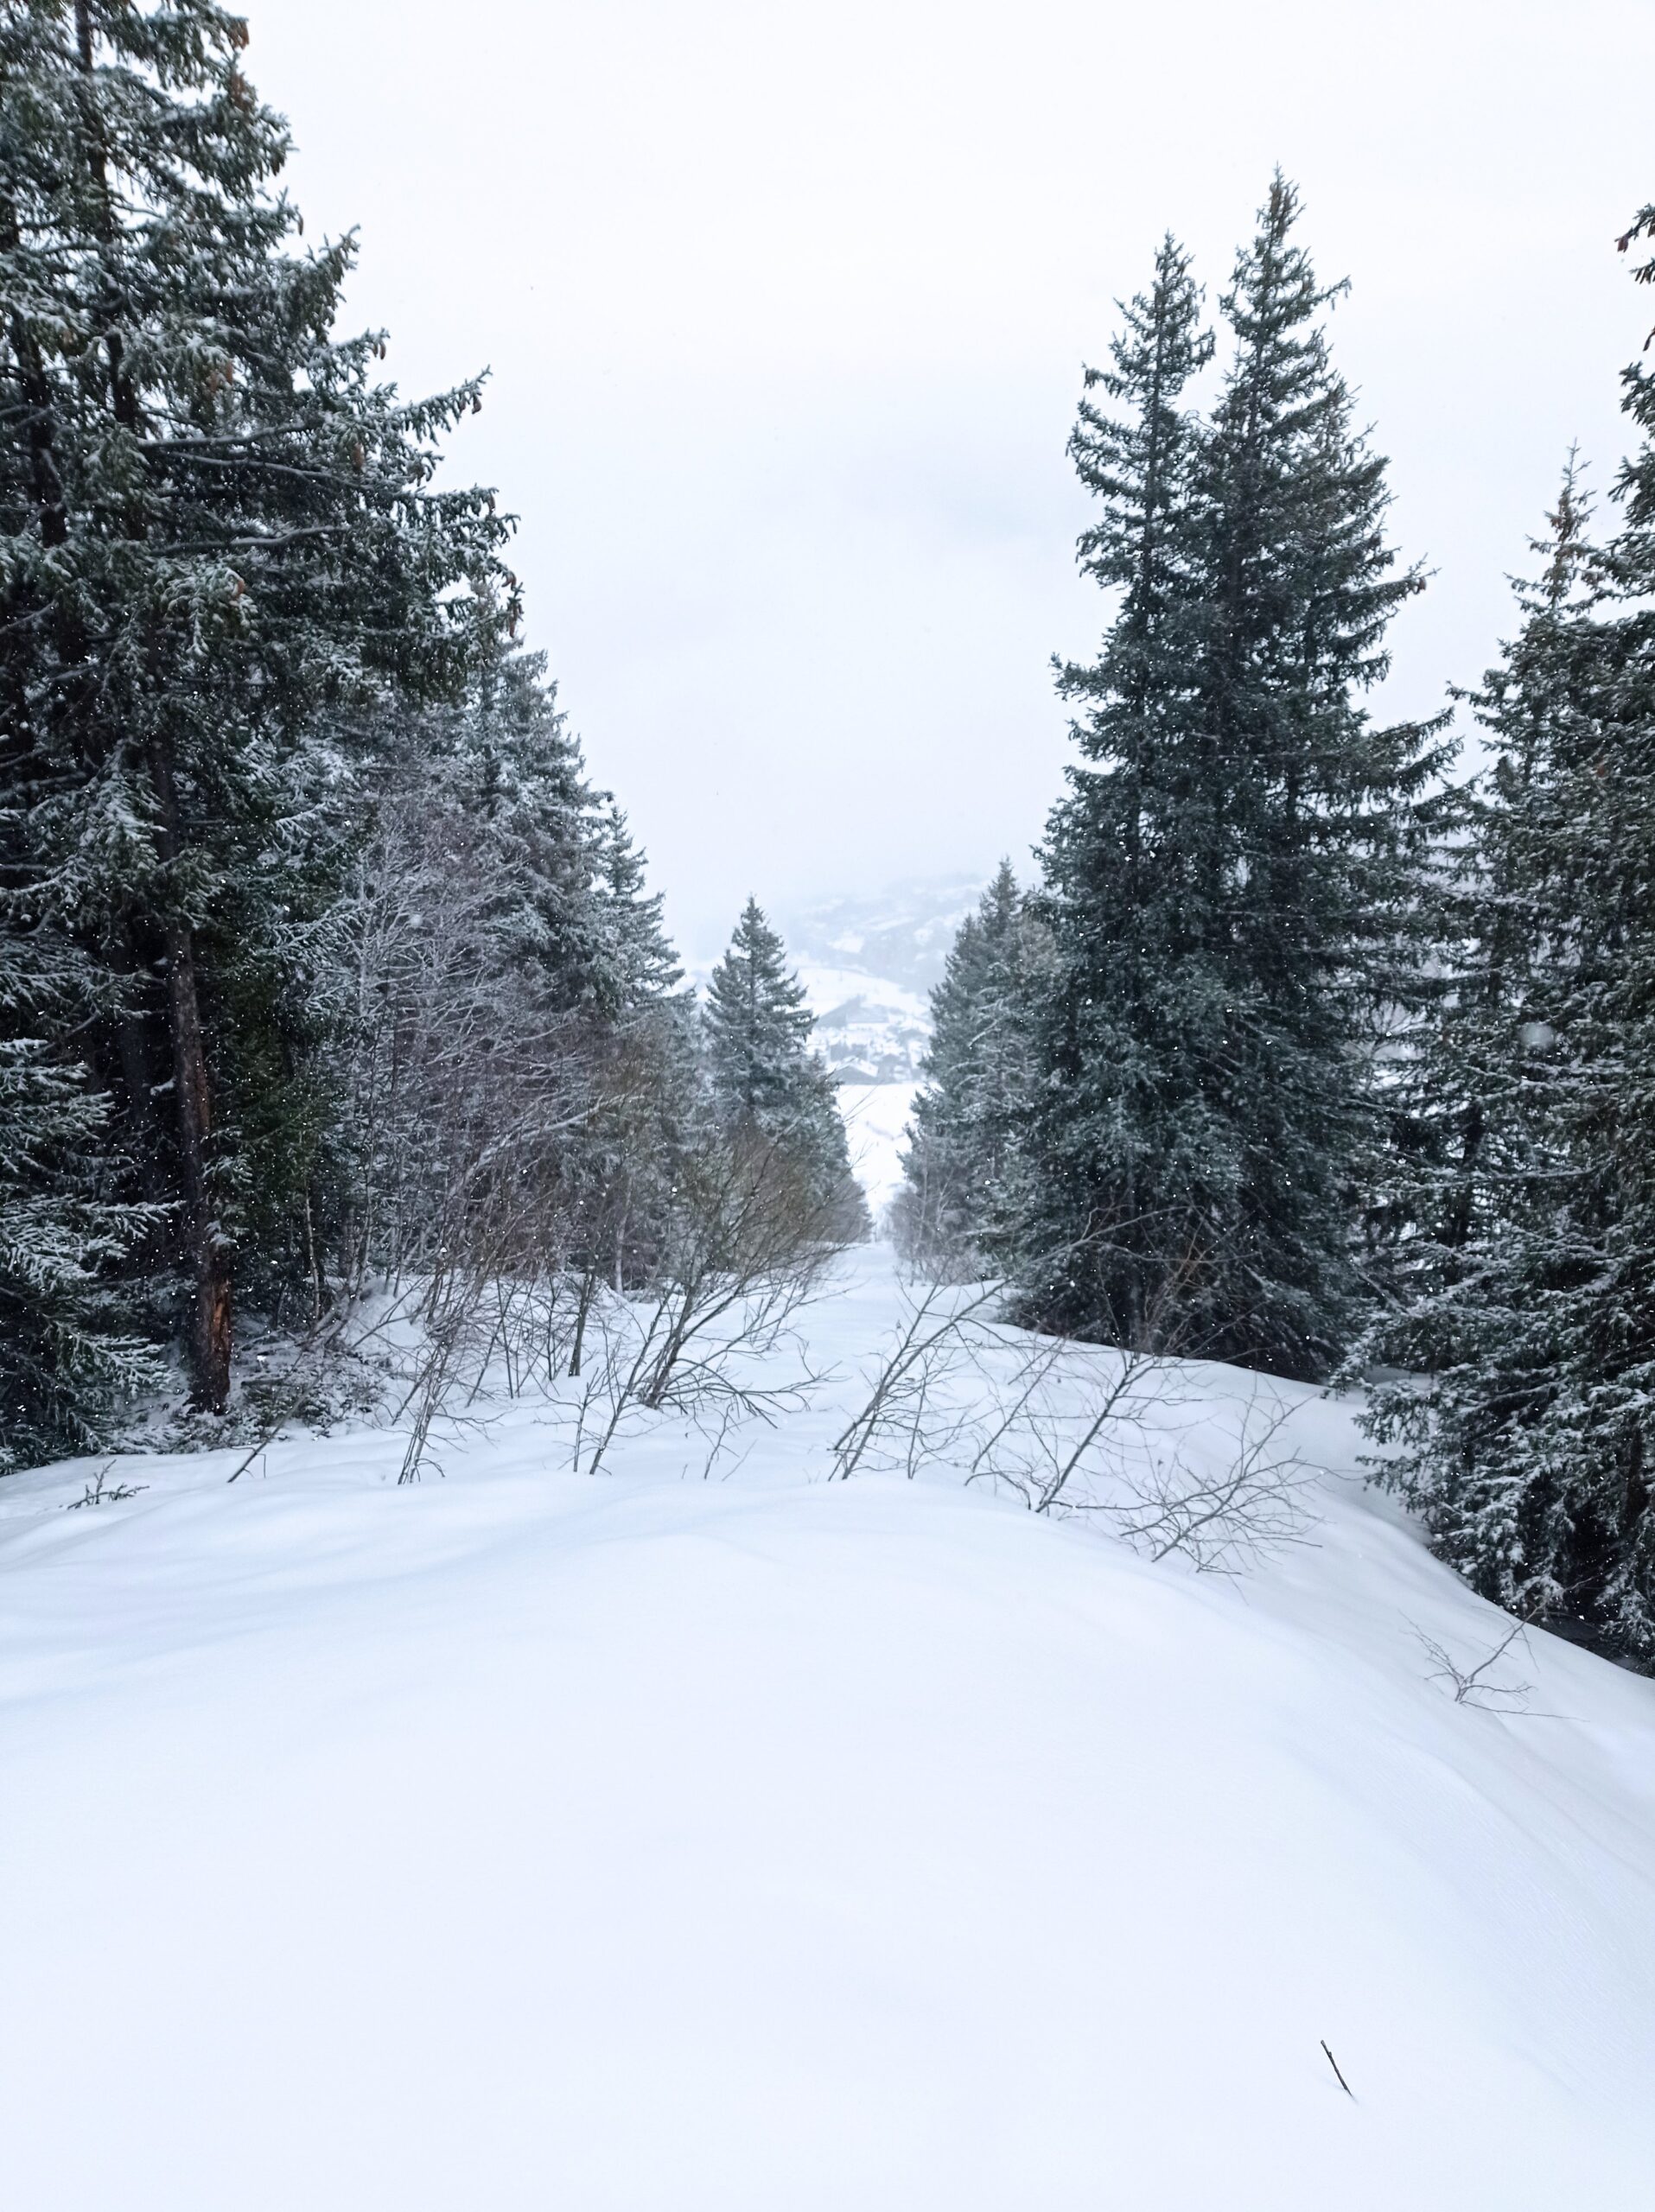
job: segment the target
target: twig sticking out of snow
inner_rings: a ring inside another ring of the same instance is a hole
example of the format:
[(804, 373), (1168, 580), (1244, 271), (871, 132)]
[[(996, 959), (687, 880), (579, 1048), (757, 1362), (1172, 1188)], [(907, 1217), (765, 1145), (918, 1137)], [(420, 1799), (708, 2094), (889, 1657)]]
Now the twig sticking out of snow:
[(927, 1417), (941, 1384), (979, 1348), (973, 1343), (971, 1325), (983, 1307), (1003, 1294), (1003, 1285), (991, 1281), (964, 1301), (952, 1287), (935, 1281), (911, 1304), (907, 1322), (869, 1380), (869, 1394), (859, 1411), (833, 1442), (831, 1480), (847, 1480), (866, 1462), (871, 1466), (902, 1465), (911, 1479), (924, 1459), (945, 1456), (945, 1445), (958, 1442), (964, 1424), (958, 1420), (948, 1425), (945, 1440), (939, 1438)]
[(99, 1470), (94, 1484), (88, 1481), (82, 1497), (69, 1502), (65, 1510), (77, 1510), (105, 1503), (122, 1502), (136, 1496), (150, 1486), (143, 1484), (134, 1485), (118, 1482), (111, 1487), (105, 1488), (106, 1480), (115, 1464), (112, 1459)]
[(1233, 1573), (1279, 1548), (1309, 1541), (1310, 1519), (1302, 1498), (1315, 1476), (1291, 1450), (1277, 1452), (1275, 1442), (1291, 1414), (1291, 1407), (1265, 1405), (1260, 1417), (1256, 1397), (1244, 1408), (1235, 1456), (1206, 1471), (1191, 1467), (1177, 1452), (1165, 1463), (1153, 1452), (1142, 1452), (1121, 1469), (1128, 1502), (1104, 1504), (1121, 1535), (1153, 1560), (1179, 1552), (1202, 1572)]
[(1484, 1679), (1514, 1643), (1522, 1638), (1526, 1650), (1526, 1623), (1519, 1619), (1475, 1667), (1456, 1662), (1443, 1645), (1410, 1622), (1415, 1635), (1435, 1665), (1426, 1679), (1450, 1684), (1454, 1703), (1493, 1711), (1523, 1711), (1536, 1686), (1530, 1682), (1503, 1684)]
[(1321, 2039), (1321, 2045), (1340, 2086), (1350, 2098), (1354, 2101), (1353, 2094), (1340, 2069), (1326, 2039)]

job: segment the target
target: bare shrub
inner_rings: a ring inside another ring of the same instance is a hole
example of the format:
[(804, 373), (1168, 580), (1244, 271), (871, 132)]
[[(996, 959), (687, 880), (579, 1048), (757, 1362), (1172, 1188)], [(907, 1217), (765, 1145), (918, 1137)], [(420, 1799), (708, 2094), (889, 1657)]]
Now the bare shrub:
[(862, 1468), (886, 1471), (900, 1464), (911, 1478), (924, 1461), (943, 1459), (964, 1433), (969, 1416), (962, 1408), (945, 1414), (945, 1385), (966, 1367), (975, 1368), (979, 1350), (972, 1325), (1003, 1291), (998, 1282), (980, 1286), (968, 1294), (940, 1281), (932, 1281), (910, 1304), (908, 1315), (891, 1345), (866, 1377), (869, 1392), (860, 1409), (833, 1442), (831, 1478), (845, 1480)]
[(1045, 1345), (1028, 1354), (1007, 1411), (998, 1416), (971, 1474), (1012, 1490), (1034, 1512), (1092, 1516), (1153, 1560), (1177, 1553), (1200, 1572), (1236, 1573), (1282, 1546), (1306, 1541), (1313, 1522), (1303, 1495), (1315, 1475), (1280, 1438), (1292, 1409), (1257, 1391), (1241, 1403), (1234, 1442), (1213, 1453), (1210, 1426), (1225, 1409), (1200, 1393), (1182, 1365), (1152, 1355)]
[(1234, 1573), (1283, 1546), (1307, 1540), (1313, 1522), (1304, 1494), (1315, 1475), (1281, 1439), (1292, 1408), (1259, 1389), (1240, 1404), (1233, 1445), (1213, 1454), (1211, 1431), (1216, 1408), (1182, 1363), (1145, 1351), (1118, 1351), (1029, 1335), (992, 1317), (1003, 1286), (991, 1283), (970, 1291), (933, 1281), (912, 1298), (905, 1320), (870, 1376), (864, 1402), (833, 1444), (832, 1476), (939, 1466), (1008, 1491), (1038, 1515), (1090, 1516), (1154, 1560), (1177, 1553), (1201, 1572)]
[(1149, 1455), (1123, 1471), (1126, 1497), (1103, 1504), (1120, 1535), (1155, 1560), (1177, 1552), (1201, 1572), (1237, 1573), (1271, 1553), (1308, 1540), (1314, 1522), (1304, 1494), (1316, 1476), (1293, 1452), (1277, 1449), (1277, 1438), (1291, 1408), (1264, 1407), (1256, 1399), (1247, 1403), (1234, 1453), (1211, 1469), (1198, 1469), (1176, 1452), (1168, 1460)]
[[(685, 1416), (700, 1427), (716, 1423), (721, 1448), (732, 1425), (755, 1420), (772, 1425), (786, 1413), (801, 1411), (822, 1378), (807, 1363), (798, 1317), (818, 1294), (837, 1247), (832, 1237), (832, 1200), (818, 1195), (785, 1146), (758, 1134), (709, 1128), (682, 1160), (653, 1284), (640, 1296), (584, 1291), (580, 1318), (583, 1343), (574, 1431), (573, 1465), (595, 1473), (630, 1414)], [(775, 1380), (778, 1355), (792, 1351), (798, 1368), (782, 1381)]]
[(1504, 1637), (1475, 1664), (1454, 1659), (1444, 1645), (1410, 1622), (1410, 1625), (1433, 1666), (1426, 1679), (1446, 1685), (1455, 1703), (1492, 1711), (1525, 1712), (1536, 1686), (1531, 1682), (1501, 1683), (1491, 1678), (1491, 1672), (1515, 1643), (1521, 1642), (1527, 1649), (1526, 1622), (1516, 1621)]

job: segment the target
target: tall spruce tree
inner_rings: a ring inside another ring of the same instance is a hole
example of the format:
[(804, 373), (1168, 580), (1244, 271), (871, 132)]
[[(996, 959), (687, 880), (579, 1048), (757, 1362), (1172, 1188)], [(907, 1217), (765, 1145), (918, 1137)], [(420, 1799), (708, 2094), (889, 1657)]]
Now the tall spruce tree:
[(850, 1170), (844, 1128), (829, 1071), (809, 1046), (813, 1021), (801, 983), (787, 969), (783, 943), (754, 899), (749, 897), (725, 954), (710, 977), (703, 1017), (710, 1078), (715, 1106), (727, 1128), (757, 1137), (797, 1163), (827, 1234), (851, 1238), (866, 1233), (866, 1208)]
[(353, 243), (291, 251), (299, 217), (271, 188), (288, 154), (286, 125), (258, 104), (240, 71), (244, 22), (205, 0), (17, 0), (0, 21), (0, 566), (5, 630), (0, 880), (7, 931), (60, 938), (78, 956), (80, 1003), (58, 1023), (53, 1052), (106, 1097), (130, 1198), (162, 1207), (171, 1228), (160, 1256), (179, 1282), (196, 1400), (217, 1409), (228, 1391), (233, 1279), (246, 1281), (265, 1226), (305, 1199), (315, 1151), (308, 957), (348, 833), (339, 822), (366, 740), (387, 702), (443, 695), (461, 681), (479, 624), (512, 589), (497, 564), (506, 525), (487, 493), (432, 489), (438, 441), (479, 398), (474, 385), (411, 405), (373, 377), (383, 340), (332, 334)]
[[(1402, 1447), (1382, 1471), (1422, 1510), (1439, 1549), (1487, 1596), (1530, 1618), (1569, 1625), (1647, 1663), (1655, 1659), (1655, 1523), (1650, 1474), (1655, 1437), (1655, 624), (1646, 609), (1655, 580), (1655, 468), (1647, 443), (1622, 474), (1627, 522), (1607, 555), (1594, 549), (1572, 461), (1551, 524), (1540, 582), (1519, 589), (1520, 626), (1473, 703), (1499, 753), (1467, 803), (1467, 834), (1455, 866), (1456, 956), (1421, 1045), (1417, 1088), (1428, 1108), (1401, 1306), (1374, 1334), (1377, 1351), (1429, 1376), (1429, 1388), (1384, 1386), (1374, 1395), (1372, 1428)], [(1647, 429), (1655, 416), (1655, 391), (1634, 373), (1628, 404)]]
[(1152, 289), (1127, 304), (1110, 369), (1086, 371), (1085, 397), (1068, 448), (1082, 481), (1104, 510), (1079, 543), (1081, 568), (1121, 602), (1098, 662), (1060, 668), (1059, 692), (1084, 709), (1072, 728), (1081, 755), (1048, 828), (1041, 903), (1054, 947), (1051, 986), (1035, 1021), (1041, 1073), (1028, 1133), (1031, 1207), (1021, 1230), (1021, 1266), (1031, 1312), (1050, 1324), (1135, 1344), (1157, 1340), (1158, 1318), (1195, 1223), (1219, 1209), (1205, 1178), (1220, 1165), (1208, 1100), (1195, 1078), (1213, 1031), (1215, 978), (1192, 958), (1200, 753), (1191, 742), (1204, 612), (1194, 506), (1200, 429), (1184, 394), (1213, 352), (1187, 256), (1169, 235), (1159, 249)]
[(1035, 1065), (1034, 1041), (1047, 980), (1049, 932), (1029, 912), (1008, 862), (1003, 861), (975, 912), (965, 916), (947, 957), (943, 978), (931, 995), (932, 1028), (903, 1160), (904, 1181), (894, 1206), (893, 1230), (903, 1251), (928, 1269), (974, 1275), (996, 1262), (1009, 1233), (1028, 1212), (1022, 1175), (1022, 1143), (1033, 1100)]
[(1353, 426), (1350, 397), (1329, 359), (1322, 318), (1333, 297), (1293, 239), (1297, 195), (1278, 175), (1222, 303), (1232, 342), (1219, 398), (1206, 423), (1185, 412), (1181, 388), (1202, 357), (1195, 297), (1182, 254), (1163, 246), (1153, 293), (1133, 303), (1104, 387), (1117, 413), (1083, 412), (1074, 455), (1104, 508), (1081, 557), (1122, 603), (1099, 663), (1062, 673), (1062, 689), (1088, 709), (1075, 731), (1085, 758), (1052, 822), (1045, 858), (1059, 976), (1044, 1036), (1045, 1080), (1030, 1129), (1032, 1209), (1022, 1234), (1025, 1311), (1065, 1331), (1191, 1350), (1302, 1376), (1325, 1373), (1352, 1326), (1359, 1292), (1353, 1223), (1377, 1112), (1372, 1045), (1377, 1010), (1410, 988), (1423, 796), (1442, 755), (1431, 728), (1375, 728), (1359, 698), (1385, 671), (1385, 626), (1418, 579), (1397, 574), (1384, 534), (1384, 465)]

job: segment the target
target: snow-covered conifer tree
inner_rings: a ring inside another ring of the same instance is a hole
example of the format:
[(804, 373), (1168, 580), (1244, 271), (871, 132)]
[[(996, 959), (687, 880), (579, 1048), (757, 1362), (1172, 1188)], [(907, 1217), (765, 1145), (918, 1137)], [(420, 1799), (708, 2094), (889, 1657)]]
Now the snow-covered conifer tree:
[(964, 919), (931, 1001), (933, 1027), (903, 1159), (904, 1182), (894, 1205), (893, 1226), (901, 1248), (927, 1268), (973, 1274), (995, 1262), (1028, 1209), (1022, 1174), (1023, 1140), (1032, 1104), (1035, 1067), (1034, 1039), (1048, 982), (1051, 938), (1044, 925), (1030, 914), (1008, 862), (1003, 862), (976, 910)]
[(540, 656), (486, 643), (462, 701), (410, 719), (383, 741), (376, 823), (333, 925), (338, 1144), (327, 1230), (343, 1279), (426, 1266), (439, 1249), (532, 1269), (569, 1265), (625, 1280), (646, 1264), (677, 1130), (693, 1109), (698, 1083), (675, 962), (626, 824), (608, 794), (593, 789)]
[(1093, 669), (1063, 671), (1062, 689), (1087, 709), (1076, 733), (1084, 756), (1050, 827), (1047, 861), (1057, 969), (1030, 1143), (1031, 1212), (1023, 1234), (1024, 1312), (1051, 1326), (1150, 1345), (1177, 1345), (1298, 1375), (1323, 1373), (1352, 1327), (1357, 1284), (1352, 1225), (1376, 1109), (1370, 1043), (1376, 1007), (1410, 987), (1422, 796), (1438, 758), (1426, 729), (1374, 728), (1359, 698), (1384, 673), (1385, 626), (1417, 579), (1397, 575), (1384, 533), (1384, 465), (1352, 427), (1350, 397), (1330, 361), (1321, 317), (1332, 298), (1292, 237), (1297, 196), (1278, 176), (1222, 303), (1233, 344), (1212, 419), (1195, 423), (1181, 395), (1206, 352), (1185, 257), (1168, 241), (1151, 293), (1133, 304), (1104, 386), (1117, 411), (1084, 411), (1073, 451), (1104, 512), (1080, 550), (1089, 570), (1121, 594), (1119, 616)]
[(748, 899), (727, 950), (710, 978), (703, 1015), (709, 1072), (715, 1107), (728, 1128), (755, 1135), (798, 1162), (831, 1234), (854, 1236), (865, 1233), (866, 1211), (850, 1167), (846, 1138), (831, 1077), (809, 1042), (813, 1025), (803, 987), (787, 968), (783, 944), (754, 898)]
[[(1415, 1168), (1399, 1306), (1374, 1332), (1372, 1350), (1429, 1378), (1377, 1393), (1374, 1429), (1403, 1447), (1384, 1471), (1422, 1510), (1440, 1550), (1487, 1596), (1530, 1618), (1580, 1625), (1614, 1649), (1655, 1660), (1655, 1522), (1650, 1477), (1655, 1438), (1655, 621), (1646, 611), (1655, 578), (1655, 467), (1647, 445), (1623, 474), (1627, 524), (1607, 555), (1594, 549), (1572, 461), (1546, 541), (1540, 582), (1519, 589), (1518, 632), (1473, 702), (1499, 753), (1469, 796), (1452, 889), (1458, 940), (1410, 1081), (1423, 1139)], [(1655, 387), (1634, 373), (1629, 404), (1646, 425), (1655, 412)]]
[(228, 1390), (233, 1279), (252, 1273), (271, 1227), (305, 1202), (315, 1151), (310, 955), (328, 898), (360, 734), (384, 703), (452, 690), (469, 660), (480, 607), (493, 608), (504, 523), (487, 493), (431, 487), (440, 437), (479, 398), (474, 385), (412, 404), (374, 378), (383, 340), (332, 334), (352, 241), (296, 252), (296, 211), (271, 188), (290, 146), (284, 124), (259, 105), (241, 71), (244, 21), (205, 0), (18, 0), (0, 22), (0, 556), (8, 642), (3, 672), (9, 818), (4, 884), (17, 926), (55, 928), (79, 947), (97, 981), (72, 1030), (93, 1084), (107, 1091), (131, 1196), (165, 1204), (197, 1402), (219, 1408)]
[(157, 1379), (150, 1349), (134, 1333), (115, 1270), (153, 1221), (144, 1209), (108, 1196), (111, 1179), (103, 1163), (107, 1106), (77, 1067), (54, 1062), (43, 1041), (16, 1038), (0, 1041), (0, 1471), (96, 1446), (138, 1389)]
[(1082, 481), (1104, 506), (1078, 548), (1082, 568), (1121, 601), (1098, 663), (1061, 669), (1060, 691), (1084, 709), (1073, 731), (1082, 756), (1048, 827), (1041, 905), (1054, 948), (1050, 988), (1037, 1020), (1041, 1075), (1028, 1137), (1033, 1205), (1022, 1228), (1022, 1266), (1029, 1307), (1055, 1324), (1138, 1344), (1153, 1338), (1168, 1285), (1178, 1279), (1194, 1221), (1214, 1207), (1206, 1179), (1220, 1164), (1195, 1071), (1213, 1028), (1215, 980), (1189, 956), (1200, 761), (1193, 742), (1205, 582), (1193, 510), (1200, 436), (1185, 389), (1212, 353), (1187, 255), (1169, 236), (1157, 255), (1152, 289), (1127, 305), (1109, 370), (1088, 370), (1085, 397), (1069, 448)]

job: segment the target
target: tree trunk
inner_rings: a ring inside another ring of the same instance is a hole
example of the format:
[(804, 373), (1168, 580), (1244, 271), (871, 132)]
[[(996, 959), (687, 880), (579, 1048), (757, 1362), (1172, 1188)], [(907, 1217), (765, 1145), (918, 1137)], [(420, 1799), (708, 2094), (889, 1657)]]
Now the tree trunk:
[(170, 922), (165, 931), (175, 1095), (186, 1210), (186, 1247), (194, 1278), (194, 1300), (188, 1340), (194, 1402), (206, 1410), (222, 1413), (228, 1400), (232, 1344), (232, 1292), (228, 1242), (212, 1207), (207, 1177), (207, 1147), (212, 1125), (211, 1093), (202, 1039), (192, 934), (186, 926)]
[[(212, 1130), (212, 1094), (202, 1033), (193, 933), (188, 923), (175, 914), (166, 917), (161, 931), (168, 969), (168, 1006), (181, 1177), (186, 1209), (185, 1248), (194, 1281), (194, 1306), (187, 1340), (194, 1404), (208, 1411), (222, 1412), (228, 1400), (232, 1349), (232, 1294), (229, 1243), (212, 1206), (208, 1173), (208, 1148)], [(160, 849), (169, 873), (177, 862), (180, 843), (178, 807), (169, 761), (159, 742), (151, 748), (150, 766), (160, 810)]]
[(587, 1266), (582, 1276), (572, 1351), (568, 1373), (570, 1379), (577, 1379), (581, 1374), (584, 1334), (597, 1279), (595, 1262)]

